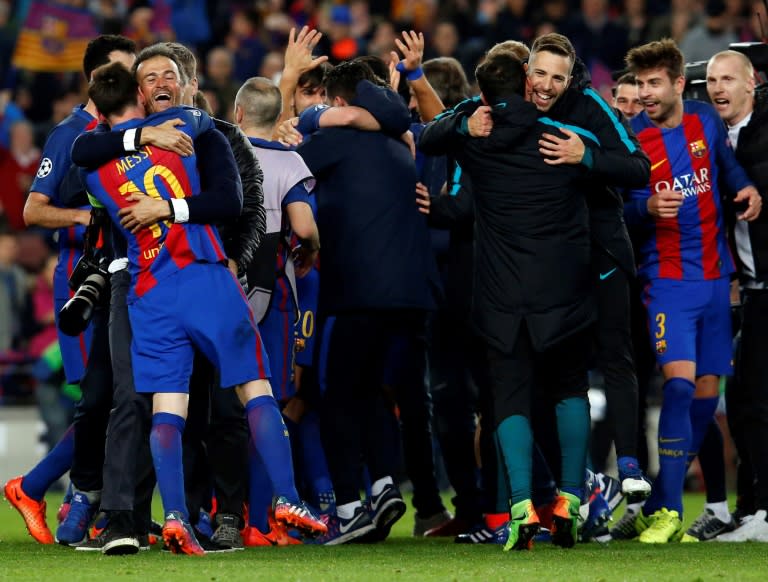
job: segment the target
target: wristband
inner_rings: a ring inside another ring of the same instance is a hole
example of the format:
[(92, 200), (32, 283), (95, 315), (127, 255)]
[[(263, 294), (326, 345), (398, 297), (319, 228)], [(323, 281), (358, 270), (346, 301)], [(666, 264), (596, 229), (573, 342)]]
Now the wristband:
[(142, 128), (140, 127), (136, 129), (135, 136), (134, 147), (136, 151), (139, 151), (141, 147), (141, 141)]
[(126, 152), (136, 151), (136, 139), (137, 129), (127, 129), (123, 135), (123, 147)]
[(170, 215), (169, 219), (171, 222), (175, 222), (175, 210), (173, 204), (171, 200), (167, 200), (170, 211)]
[(420, 66), (413, 70), (407, 70), (403, 61), (397, 63), (395, 68), (400, 72), (405, 74), (407, 81), (413, 81), (417, 80), (423, 76), (423, 71)]

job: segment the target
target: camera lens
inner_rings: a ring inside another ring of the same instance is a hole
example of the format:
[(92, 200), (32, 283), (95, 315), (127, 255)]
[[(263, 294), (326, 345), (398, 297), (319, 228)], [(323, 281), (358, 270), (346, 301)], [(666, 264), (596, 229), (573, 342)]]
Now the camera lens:
[(83, 332), (87, 327), (93, 314), (94, 309), (107, 282), (105, 277), (98, 273), (93, 273), (85, 279), (73, 297), (64, 305), (59, 314), (58, 328), (65, 334), (71, 336), (76, 336)]

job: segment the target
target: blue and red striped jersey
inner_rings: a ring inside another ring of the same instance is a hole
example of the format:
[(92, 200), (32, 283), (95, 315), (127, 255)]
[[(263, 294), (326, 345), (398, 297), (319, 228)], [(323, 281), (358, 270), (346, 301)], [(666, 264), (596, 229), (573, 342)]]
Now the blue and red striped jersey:
[[(189, 197), (200, 193), (200, 180), (197, 170), (195, 156), (182, 157), (172, 152), (145, 145), (140, 151), (126, 155), (101, 166), (98, 170), (86, 173), (87, 189), (108, 211), (115, 225), (120, 228), (127, 240), (129, 267), (132, 277), (132, 286), (128, 299), (142, 297), (163, 279), (194, 262), (219, 262), (227, 260), (218, 233), (211, 225), (186, 223), (181, 224), (162, 221), (134, 234), (121, 227), (118, 211), (133, 203), (126, 199), (131, 193), (141, 193), (166, 200)], [(191, 136), (193, 140), (201, 133), (215, 129), (209, 116), (199, 110), (188, 108), (173, 108), (167, 111), (116, 125), (113, 130), (129, 129), (147, 125), (158, 125), (170, 119), (181, 118), (186, 123), (176, 127)]]
[[(51, 132), (46, 141), (41, 158), (41, 162), (30, 190), (47, 196), (55, 207), (63, 207), (59, 195), (59, 190), (71, 166), (71, 148), (74, 141), (81, 133), (95, 126), (97, 120), (80, 105), (74, 108), (69, 116), (59, 123)], [(54, 295), (56, 299), (69, 299), (73, 293), (69, 288), (68, 281), (73, 269), (82, 255), (84, 240), (85, 226), (77, 225), (58, 229), (57, 236), (59, 251), (59, 259), (54, 274)]]
[[(683, 123), (674, 128), (661, 128), (653, 124), (645, 112), (632, 119), (631, 124), (643, 149), (651, 160), (651, 174), (649, 187), (631, 191), (629, 205), (645, 215), (644, 231), (639, 250), (640, 262), (638, 273), (645, 279), (710, 280), (730, 275), (734, 270), (734, 263), (728, 247), (719, 184), (724, 184), (732, 194), (752, 183), (735, 158), (722, 122), (712, 106), (699, 101), (684, 101)], [(682, 192), (683, 203), (676, 218), (654, 219), (648, 215), (646, 203), (649, 196), (666, 189)]]

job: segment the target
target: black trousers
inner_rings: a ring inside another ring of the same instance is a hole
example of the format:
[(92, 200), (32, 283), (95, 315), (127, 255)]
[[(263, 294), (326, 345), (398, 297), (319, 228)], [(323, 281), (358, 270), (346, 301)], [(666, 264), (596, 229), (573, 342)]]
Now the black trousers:
[(570, 397), (586, 397), (588, 388), (587, 369), (590, 350), (589, 331), (582, 331), (574, 334), (548, 349), (540, 352), (534, 350), (526, 324), (523, 322), (511, 353), (505, 354), (488, 345), (487, 352), (488, 378), (493, 397), (494, 429), (509, 416), (518, 415), (531, 419), (534, 406), (553, 404)]
[(102, 489), (102, 476), (105, 454), (105, 434), (112, 404), (113, 379), (109, 348), (108, 325), (109, 311), (99, 307), (94, 313), (92, 321), (93, 335), (86, 368), (80, 383), (82, 397), (76, 406), (74, 421), (74, 455), (70, 474), (70, 478), (76, 489), (83, 491), (98, 491)]
[[(381, 387), (384, 383), (384, 372), (395, 346), (399, 345), (398, 351), (405, 359), (398, 368), (396, 393), (402, 395), (426, 394), (426, 364), (425, 313), (420, 311), (400, 310), (370, 311), (337, 314), (331, 330), (318, 348), (319, 352), (325, 352), (325, 390), (320, 407), (322, 437), (338, 506), (360, 499), (362, 462), (366, 465), (372, 481), (387, 476), (395, 476), (397, 454), (394, 450), (390, 431), (378, 431), (376, 417), (381, 409)], [(423, 422), (427, 417), (421, 412), (408, 412), (407, 399), (398, 403), (401, 407), (401, 415), (413, 414), (413, 422)], [(420, 439), (430, 436), (428, 428), (413, 429)], [(426, 445), (419, 440), (416, 452), (423, 459)], [(324, 317), (322, 330), (329, 321)], [(422, 508), (416, 505), (417, 511), (422, 512)]]
[(598, 248), (593, 250), (592, 257), (593, 279), (595, 283), (598, 309), (598, 318), (596, 328), (596, 363), (603, 375), (609, 422), (613, 435), (618, 457), (628, 456), (637, 457), (638, 407), (638, 383), (634, 364), (631, 325), (630, 284), (627, 275), (611, 256)]
[(109, 345), (114, 379), (111, 410), (106, 434), (101, 505), (101, 510), (133, 512), (137, 533), (146, 533), (149, 527), (151, 496), (155, 481), (148, 436), (151, 428), (152, 402), (151, 395), (137, 393), (134, 384), (130, 347), (132, 339), (132, 332), (126, 300), (131, 278), (127, 270), (122, 270), (112, 274), (109, 325)]
[(190, 402), (183, 440), (183, 457), (187, 506), (192, 524), (196, 523), (201, 509), (209, 511), (211, 507), (211, 495), (215, 494), (217, 502), (217, 512), (236, 515), (242, 519), (247, 481), (247, 452), (249, 432), (244, 410), (234, 389), (222, 389), (219, 385), (219, 375), (210, 362), (200, 353), (196, 353), (190, 383)]
[[(740, 456), (749, 460), (753, 471), (755, 509), (768, 509), (768, 367), (764, 359), (768, 353), (768, 290), (754, 290), (746, 289), (744, 295), (740, 348), (736, 356), (735, 376), (726, 393), (726, 400), (729, 427), (734, 437)], [(740, 474), (741, 480), (748, 480), (749, 476)]]
[[(459, 314), (446, 308), (437, 312), (431, 317), (429, 353), (430, 373), (430, 387), (434, 408), (433, 426), (437, 436), (449, 480), (456, 494), (452, 500), (456, 509), (456, 517), (471, 523), (479, 522), (483, 511), (483, 501), (477, 477), (474, 443), (476, 426), (475, 416), (478, 411), (478, 387), (481, 383), (482, 353), (481, 344), (466, 321), (466, 314)], [(483, 466), (495, 466), (495, 451), (491, 440), (490, 456), (483, 460)], [(495, 481), (495, 471), (491, 478)]]

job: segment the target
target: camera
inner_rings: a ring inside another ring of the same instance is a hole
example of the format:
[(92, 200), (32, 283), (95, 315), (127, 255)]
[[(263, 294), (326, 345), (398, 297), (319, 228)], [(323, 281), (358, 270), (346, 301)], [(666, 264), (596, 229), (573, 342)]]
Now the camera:
[(108, 285), (110, 276), (106, 268), (106, 259), (98, 260), (85, 254), (78, 262), (69, 280), (70, 289), (76, 290), (74, 296), (60, 309), (58, 327), (63, 333), (70, 336), (77, 336), (86, 329), (93, 315), (94, 310)]

